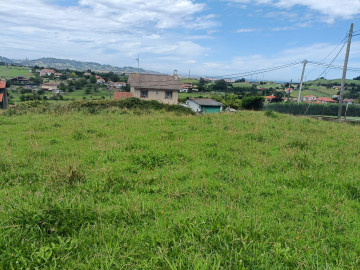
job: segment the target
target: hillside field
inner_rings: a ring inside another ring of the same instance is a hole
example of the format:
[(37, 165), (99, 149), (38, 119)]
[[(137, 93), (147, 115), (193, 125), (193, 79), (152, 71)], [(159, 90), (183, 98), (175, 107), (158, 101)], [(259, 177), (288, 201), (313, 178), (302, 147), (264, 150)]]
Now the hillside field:
[(360, 127), (272, 113), (241, 111), (237, 113), (199, 116), (161, 112), (114, 109), (101, 112), (43, 113), (30, 113), (22, 115), (0, 114), (0, 269), (360, 269), (360, 144)]
[(12, 66), (0, 66), (0, 78), (5, 77), (7, 81), (8, 80), (17, 76), (23, 76), (28, 78), (32, 76), (31, 68), (22, 67)]

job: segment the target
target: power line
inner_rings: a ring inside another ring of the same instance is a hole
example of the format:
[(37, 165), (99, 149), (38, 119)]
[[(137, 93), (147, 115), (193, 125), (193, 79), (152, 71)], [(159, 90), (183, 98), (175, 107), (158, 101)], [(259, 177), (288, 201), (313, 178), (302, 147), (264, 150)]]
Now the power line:
[[(345, 36), (339, 43), (326, 57), (321, 60), (321, 62), (325, 61), (342, 43), (343, 45), (343, 43), (346, 39), (348, 36), (348, 31)], [(313, 72), (316, 68), (316, 67), (314, 68), (308, 72), (307, 72), (306, 76), (307, 76)]]
[(239, 73), (224, 75), (213, 76), (213, 78), (235, 78), (249, 76), (260, 74), (277, 70), (282, 69), (300, 64), (301, 63), (303, 62), (299, 61), (297, 62), (295, 62), (278, 66), (262, 69), (251, 71), (250, 71)]
[(329, 67), (326, 67), (324, 71), (320, 74), (316, 80), (320, 78), (332, 64), (336, 59), (343, 49), (347, 43), (344, 43), (340, 50), (339, 51), (333, 59), (328, 66)]
[[(326, 67), (330, 69), (341, 69), (342, 71), (343, 67), (344, 66), (336, 65), (331, 65), (324, 63), (316, 62), (312, 61), (308, 61), (309, 64), (316, 66), (322, 67)], [(356, 72), (360, 72), (360, 68), (350, 67), (348, 67), (348, 70)]]

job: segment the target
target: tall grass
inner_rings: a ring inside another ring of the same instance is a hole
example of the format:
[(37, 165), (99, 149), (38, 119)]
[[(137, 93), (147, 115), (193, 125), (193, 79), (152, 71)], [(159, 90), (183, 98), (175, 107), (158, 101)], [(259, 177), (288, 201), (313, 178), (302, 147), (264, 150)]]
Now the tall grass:
[(92, 114), (81, 112), (58, 114), (53, 113), (0, 116), (0, 269), (284, 269), (288, 268), (359, 269), (360, 196), (359, 184), (359, 127), (263, 112), (241, 112), (234, 114), (195, 116), (162, 111), (149, 113), (133, 111), (114, 110)]

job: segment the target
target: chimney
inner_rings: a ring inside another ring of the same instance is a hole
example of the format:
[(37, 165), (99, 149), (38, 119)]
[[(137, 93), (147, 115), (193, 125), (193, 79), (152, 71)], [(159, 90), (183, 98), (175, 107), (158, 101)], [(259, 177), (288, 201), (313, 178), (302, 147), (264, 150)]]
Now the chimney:
[(174, 79), (176, 80), (180, 79), (179, 78), (177, 73), (179, 71), (175, 69), (173, 75)]

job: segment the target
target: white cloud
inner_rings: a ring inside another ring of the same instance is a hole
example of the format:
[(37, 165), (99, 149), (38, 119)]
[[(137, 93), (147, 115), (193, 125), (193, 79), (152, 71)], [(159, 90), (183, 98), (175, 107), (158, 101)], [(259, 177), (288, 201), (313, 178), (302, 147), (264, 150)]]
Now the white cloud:
[[(154, 63), (159, 55), (177, 57), (185, 61), (189, 61), (205, 53), (208, 49), (201, 46), (184, 34), (173, 29), (186, 29), (200, 33), (213, 30), (217, 25), (214, 19), (214, 15), (205, 13), (205, 4), (196, 2), (192, 0), (149, 0), (145, 1), (135, 0), (80, 0), (77, 5), (69, 7), (56, 5), (56, 0), (8, 0), (0, 2), (0, 26), (2, 30), (3, 42), (0, 43), (1, 55), (12, 58), (23, 58), (52, 57), (91, 61), (116, 65), (135, 65), (135, 57), (139, 54), (149, 58), (148, 64)], [(198, 35), (204, 37), (210, 34)]]
[(287, 9), (291, 8), (295, 6), (304, 6), (314, 11), (327, 16), (327, 22), (332, 23), (336, 18), (348, 19), (352, 18), (360, 14), (360, 0), (227, 0), (225, 1), (240, 3), (254, 3), (262, 5), (271, 5), (275, 6), (279, 8)]
[[(331, 55), (324, 59), (337, 45), (326, 43), (319, 43), (308, 46), (296, 47), (280, 51), (271, 55), (267, 55), (257, 54), (240, 56), (240, 55), (233, 57), (232, 60), (225, 62), (217, 62), (203, 63), (201, 67), (203, 68), (203, 74), (209, 74), (214, 76), (241, 73), (285, 65), (296, 62), (300, 62), (305, 59), (316, 62), (321, 62), (329, 64), (341, 48), (337, 48)], [(253, 75), (251, 79), (265, 79), (290, 81), (291, 80), (296, 81), (300, 78), (302, 69), (302, 64), (300, 64), (268, 73)], [(359, 67), (360, 49), (360, 41), (354, 41), (352, 44), (350, 55), (349, 67)], [(314, 65), (308, 64), (305, 73), (308, 80), (317, 78), (325, 68), (323, 67), (316, 67)], [(341, 78), (342, 70), (336, 69), (334, 70), (330, 69), (322, 75), (328, 78)], [(336, 59), (333, 64), (343, 66), (345, 50), (343, 50)], [(352, 78), (359, 75), (356, 72), (348, 71), (347, 78)], [(236, 78), (236, 76), (228, 76), (231, 78)]]
[(271, 30), (276, 32), (280, 31), (284, 31), (293, 30), (296, 28), (290, 26), (287, 26), (283, 27), (276, 27), (271, 29)]
[(241, 28), (243, 29), (239, 29), (235, 32), (240, 33), (246, 33), (258, 31), (261, 29), (249, 28)]

